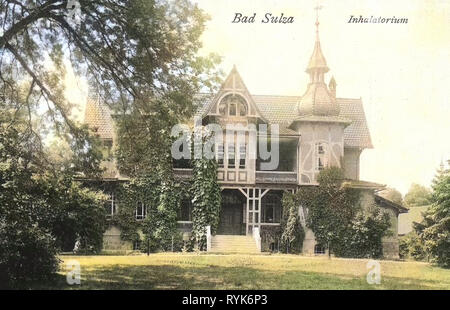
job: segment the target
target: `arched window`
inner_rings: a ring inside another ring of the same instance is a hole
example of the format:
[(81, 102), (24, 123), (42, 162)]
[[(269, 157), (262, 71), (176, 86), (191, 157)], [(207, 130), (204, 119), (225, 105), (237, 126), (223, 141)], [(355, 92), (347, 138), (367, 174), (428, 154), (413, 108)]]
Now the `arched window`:
[(229, 94), (222, 99), (219, 104), (219, 114), (225, 116), (246, 116), (248, 112), (246, 100), (241, 96), (236, 94)]
[(239, 115), (242, 116), (246, 116), (247, 114), (247, 105), (244, 103), (240, 102), (239, 105)]

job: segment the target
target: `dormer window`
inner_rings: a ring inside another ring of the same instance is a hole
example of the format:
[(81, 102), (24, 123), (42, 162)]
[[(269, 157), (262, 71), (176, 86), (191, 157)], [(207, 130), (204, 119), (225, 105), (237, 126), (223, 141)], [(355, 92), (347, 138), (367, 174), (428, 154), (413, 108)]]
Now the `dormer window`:
[(219, 109), (219, 114), (225, 116), (246, 116), (248, 112), (247, 104), (245, 100), (242, 96), (235, 94), (230, 94), (226, 96), (220, 101), (218, 111)]
[(226, 111), (227, 107), (226, 103), (225, 103), (222, 101), (219, 106), (219, 114), (222, 115), (226, 115)]
[(246, 104), (245, 104), (241, 102), (240, 104), (239, 102), (239, 112), (240, 114), (238, 115), (242, 116), (246, 116), (247, 114), (247, 109)]
[(236, 104), (234, 103), (230, 103), (229, 106), (229, 115), (232, 116), (236, 116)]

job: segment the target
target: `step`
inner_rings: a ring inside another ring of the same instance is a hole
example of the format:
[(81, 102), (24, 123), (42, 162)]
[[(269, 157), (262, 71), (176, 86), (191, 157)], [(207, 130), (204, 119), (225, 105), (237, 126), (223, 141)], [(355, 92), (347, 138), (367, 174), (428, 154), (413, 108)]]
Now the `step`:
[(251, 236), (241, 235), (217, 235), (212, 237), (211, 242), (211, 251), (209, 252), (224, 253), (259, 253), (256, 246), (255, 240)]

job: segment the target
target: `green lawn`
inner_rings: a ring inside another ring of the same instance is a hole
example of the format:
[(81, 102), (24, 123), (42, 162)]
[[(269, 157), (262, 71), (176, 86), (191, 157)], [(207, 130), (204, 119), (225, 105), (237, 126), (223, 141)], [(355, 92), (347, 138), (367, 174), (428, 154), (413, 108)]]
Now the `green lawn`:
[[(47, 285), (42, 288), (55, 289), (220, 289), (450, 289), (450, 270), (432, 266), (426, 263), (410, 262), (381, 261), (381, 285), (370, 285), (366, 282), (367, 260), (318, 257), (306, 257), (291, 255), (236, 255), (186, 254), (165, 253), (137, 256), (61, 256), (62, 261), (60, 277), (56, 283), (51, 286)], [(65, 262), (73, 259), (78, 260), (81, 265), (81, 286), (68, 286), (65, 281)]]

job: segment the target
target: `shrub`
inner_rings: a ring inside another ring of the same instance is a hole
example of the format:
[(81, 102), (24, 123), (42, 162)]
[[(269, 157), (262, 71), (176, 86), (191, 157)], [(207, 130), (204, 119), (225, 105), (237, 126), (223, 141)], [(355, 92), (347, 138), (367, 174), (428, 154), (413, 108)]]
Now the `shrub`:
[(390, 222), (389, 215), (386, 213), (373, 206), (369, 211), (358, 213), (351, 222), (351, 225), (345, 230), (341, 231), (341, 238), (332, 244), (332, 250), (337, 256), (346, 257), (364, 258), (365, 257), (378, 258), (383, 256), (382, 236), (385, 236), (390, 226)]
[(26, 219), (22, 221), (13, 223), (0, 222), (0, 288), (27, 288), (32, 282), (49, 280), (53, 278), (59, 266), (59, 259), (56, 257), (57, 251), (54, 238), (35, 225), (28, 225)]
[(427, 259), (427, 253), (423, 242), (417, 234), (417, 233), (413, 231), (406, 235), (399, 238), (399, 252), (400, 258), (404, 259), (411, 258), (416, 260), (423, 261)]
[[(262, 251), (279, 251), (279, 245), (281, 238), (281, 227), (279, 226), (266, 226), (264, 225), (260, 228)], [(274, 243), (274, 247), (275, 248), (271, 249), (270, 245)]]

